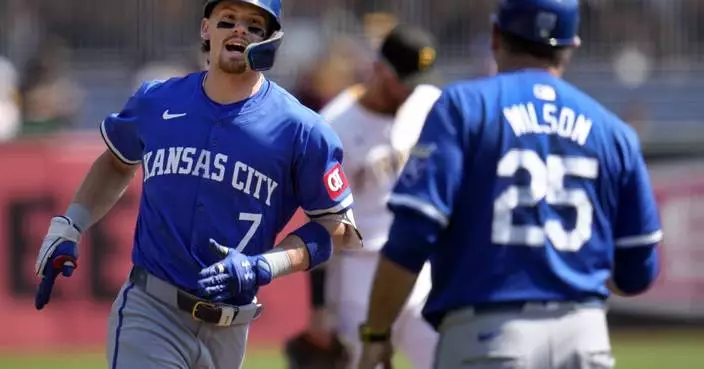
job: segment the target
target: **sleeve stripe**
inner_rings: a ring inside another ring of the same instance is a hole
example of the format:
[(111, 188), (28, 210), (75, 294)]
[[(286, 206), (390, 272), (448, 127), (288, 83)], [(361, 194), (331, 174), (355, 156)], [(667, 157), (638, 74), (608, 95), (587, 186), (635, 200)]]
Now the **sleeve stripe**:
[(418, 198), (407, 195), (392, 194), (388, 199), (389, 204), (406, 207), (417, 211), (431, 219), (437, 222), (443, 227), (447, 227), (449, 223), (448, 217), (436, 207)]
[(633, 236), (620, 238), (615, 240), (615, 245), (618, 247), (632, 247), (649, 245), (661, 241), (663, 237), (663, 231), (659, 230), (646, 235)]
[(351, 206), (354, 202), (352, 194), (348, 194), (344, 199), (344, 200), (337, 205), (330, 208), (325, 209), (313, 210), (303, 210), (306, 214), (312, 217), (316, 217), (327, 214), (335, 214), (340, 212)]
[(110, 140), (106, 133), (105, 128), (105, 120), (103, 120), (100, 125), (100, 132), (103, 139), (110, 150), (118, 159), (126, 164), (131, 165), (140, 164), (141, 160), (136, 161), (127, 159), (113, 144)]

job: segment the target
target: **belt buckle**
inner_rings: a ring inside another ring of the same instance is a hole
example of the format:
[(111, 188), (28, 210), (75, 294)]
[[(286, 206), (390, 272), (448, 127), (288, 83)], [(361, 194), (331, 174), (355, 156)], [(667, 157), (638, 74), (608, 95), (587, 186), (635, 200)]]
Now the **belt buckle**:
[(198, 317), (197, 314), (199, 310), (199, 308), (208, 308), (214, 310), (218, 309), (216, 304), (204, 301), (197, 301), (194, 305), (191, 312), (193, 319), (197, 321), (204, 321)]

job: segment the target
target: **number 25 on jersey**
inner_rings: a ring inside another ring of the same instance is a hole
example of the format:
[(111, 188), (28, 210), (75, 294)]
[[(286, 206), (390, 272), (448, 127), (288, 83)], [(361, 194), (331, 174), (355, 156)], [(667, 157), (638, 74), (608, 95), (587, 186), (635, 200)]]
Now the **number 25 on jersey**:
[[(497, 177), (512, 178), (521, 167), (530, 174), (530, 186), (511, 185), (495, 199), (492, 229), (492, 243), (500, 245), (510, 245), (536, 247), (544, 246), (547, 238), (557, 250), (576, 252), (592, 237), (593, 206), (586, 192), (582, 189), (564, 189), (564, 176), (574, 176), (594, 181), (598, 176), (598, 162), (595, 158), (584, 157), (549, 155), (545, 163), (536, 152), (531, 150), (512, 149), (498, 162)], [(543, 200), (550, 206), (566, 206), (574, 208), (577, 214), (575, 227), (572, 231), (567, 231), (559, 219), (549, 219), (541, 225), (512, 225), (512, 211), (518, 207), (535, 207)]]

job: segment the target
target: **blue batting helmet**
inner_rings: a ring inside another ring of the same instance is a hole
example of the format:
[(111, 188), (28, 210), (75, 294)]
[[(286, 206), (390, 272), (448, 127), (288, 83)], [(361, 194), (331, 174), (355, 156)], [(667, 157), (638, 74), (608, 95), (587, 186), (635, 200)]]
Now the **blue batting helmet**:
[(580, 17), (580, 7), (579, 0), (502, 0), (494, 17), (494, 22), (502, 31), (527, 40), (552, 46), (577, 46), (580, 42), (578, 32)]
[[(234, 0), (253, 5), (265, 11), (270, 17), (273, 23), (271, 35), (266, 39), (260, 42), (249, 44), (246, 48), (244, 54), (248, 64), (252, 70), (259, 71), (264, 71), (272, 68), (275, 60), (276, 52), (282, 41), (283, 37), (281, 0)], [(204, 17), (209, 18), (216, 5), (225, 0), (208, 0), (205, 5), (204, 10)]]

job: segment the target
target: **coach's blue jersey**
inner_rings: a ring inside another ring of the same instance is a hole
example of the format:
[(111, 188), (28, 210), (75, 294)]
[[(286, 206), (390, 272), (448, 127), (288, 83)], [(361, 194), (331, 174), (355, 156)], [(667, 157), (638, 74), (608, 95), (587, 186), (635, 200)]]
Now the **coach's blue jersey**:
[(143, 173), (142, 193), (134, 238), (133, 263), (146, 269), (157, 276), (187, 290), (195, 290), (199, 270), (219, 260), (209, 247), (210, 237), (221, 244), (236, 248), (249, 255), (259, 254), (273, 247), (277, 235), (299, 207), (312, 217), (344, 211), (352, 205), (352, 197), (341, 167), (343, 152), (339, 139), (320, 116), (303, 106), (294, 98), (273, 82), (265, 81), (257, 94), (243, 101), (226, 105), (215, 103), (206, 96), (202, 87), (205, 71), (162, 82), (144, 83), (129, 100), (121, 112), (107, 117), (101, 125), (101, 133), (111, 151), (126, 164), (142, 164)]
[(647, 171), (635, 132), (613, 114), (567, 82), (540, 70), (524, 70), (447, 86), (430, 113), (418, 142), (389, 201), (392, 211), (416, 210), (443, 227), (430, 253), (434, 285), (424, 312), (432, 321), (445, 312), (473, 304), (518, 300), (571, 300), (607, 296), (606, 283), (613, 265), (614, 248), (651, 245), (661, 238), (659, 219)]

